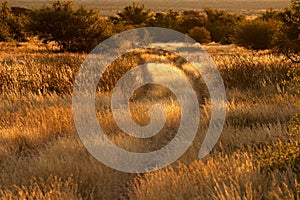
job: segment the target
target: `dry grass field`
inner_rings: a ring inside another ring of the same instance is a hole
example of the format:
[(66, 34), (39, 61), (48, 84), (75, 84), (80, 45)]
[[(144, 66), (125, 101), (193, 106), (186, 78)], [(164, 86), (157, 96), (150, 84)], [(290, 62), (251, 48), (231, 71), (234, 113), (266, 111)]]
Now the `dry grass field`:
[[(268, 52), (253, 52), (231, 46), (219, 46), (209, 45), (205, 47), (212, 56), (224, 80), (227, 96), (227, 117), (222, 135), (214, 149), (205, 159), (199, 160), (197, 157), (203, 136), (206, 132), (210, 114), (210, 103), (201, 105), (201, 120), (196, 139), (188, 151), (176, 162), (161, 170), (144, 174), (129, 174), (117, 171), (106, 166), (94, 159), (83, 146), (77, 134), (72, 117), (71, 93), (75, 75), (86, 56), (85, 54), (65, 53), (51, 53), (38, 41), (28, 43), (21, 43), (18, 47), (12, 43), (0, 43), (0, 199), (148, 199), (238, 199), (242, 200), (259, 199), (300, 199), (300, 170), (299, 127), (296, 120), (291, 120), (300, 110), (296, 103), (300, 97), (283, 81), (292, 79), (287, 73), (293, 68), (300, 67), (281, 56), (275, 55)], [(99, 87), (97, 105), (99, 122), (113, 142), (123, 148), (132, 151), (145, 152), (162, 147), (172, 138), (178, 126), (179, 105), (168, 92), (162, 95), (161, 102), (166, 109), (168, 118), (166, 127), (159, 135), (143, 141), (126, 136), (116, 126), (109, 107), (110, 91)], [(147, 116), (140, 114), (141, 110), (153, 103), (151, 99), (147, 101), (131, 101), (131, 112), (136, 121), (145, 121)], [(121, 58), (119, 62), (124, 66), (135, 65), (136, 59)], [(109, 88), (115, 83), (112, 78), (106, 77), (105, 88)], [(121, 69), (114, 66), (112, 74), (118, 74)]]

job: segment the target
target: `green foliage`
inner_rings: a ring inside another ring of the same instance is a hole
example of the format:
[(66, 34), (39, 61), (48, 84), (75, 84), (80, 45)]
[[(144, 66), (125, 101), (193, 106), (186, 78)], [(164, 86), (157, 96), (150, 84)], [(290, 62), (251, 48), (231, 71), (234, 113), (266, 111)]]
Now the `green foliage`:
[[(38, 36), (46, 43), (53, 41), (64, 51), (71, 51), (88, 52), (100, 42), (115, 33), (138, 27), (148, 26), (163, 27), (179, 31), (188, 34), (200, 42), (205, 43), (211, 41), (218, 42), (222, 44), (229, 44), (233, 42), (244, 47), (257, 50), (264, 49), (273, 48), (276, 52), (283, 53), (295, 62), (300, 62), (300, 31), (299, 27), (300, 19), (300, 0), (292, 0), (291, 6), (282, 11), (269, 9), (255, 20), (245, 20), (245, 17), (237, 14), (230, 14), (222, 10), (212, 9), (205, 8), (205, 15), (197, 11), (189, 10), (181, 12), (170, 10), (167, 12), (159, 12), (154, 14), (142, 4), (133, 3), (132, 5), (126, 7), (115, 17), (109, 17), (109, 20), (102, 18), (96, 10), (81, 7), (76, 9), (70, 1), (62, 1), (58, 0), (53, 2), (50, 6), (32, 11), (27, 9), (16, 7), (10, 8), (6, 2), (2, 2), (0, 13), (0, 41), (7, 41), (12, 40), (25, 41), (27, 36), (27, 30)], [(163, 38), (169, 38), (166, 34)]]
[(300, 0), (292, 0), (291, 3), (290, 7), (285, 9), (280, 16), (283, 23), (283, 24), (281, 28), (277, 33), (274, 38), (273, 44), (275, 51), (279, 52), (284, 54), (293, 61), (296, 62), (300, 63), (300, 9)]
[(205, 12), (208, 20), (207, 23), (206, 27), (207, 29), (211, 34), (212, 41), (219, 42), (223, 44), (227, 44), (232, 43), (231, 38), (232, 35), (237, 24), (243, 20), (244, 16), (232, 14), (229, 14), (222, 10), (212, 9), (205, 8)]
[(9, 27), (5, 22), (4, 24), (1, 20), (0, 25), (0, 41), (8, 41), (10, 38)]
[(23, 15), (15, 16), (13, 13), (11, 8), (5, 0), (1, 5), (0, 12), (0, 41), (7, 41), (11, 40), (22, 41), (26, 41), (26, 35), (25, 29), (26, 17)]
[(1, 5), (0, 16), (0, 41), (5, 41), (9, 40), (10, 36), (10, 28), (7, 23), (8, 18), (12, 17), (11, 16), (11, 11), (10, 7), (9, 7), (7, 2), (3, 2)]
[(273, 38), (279, 26), (279, 22), (274, 20), (265, 21), (260, 19), (256, 19), (254, 20), (248, 20), (243, 22), (239, 24), (235, 31), (234, 38), (234, 42), (238, 45), (245, 47), (249, 49), (260, 50), (267, 49), (271, 47)]
[(126, 6), (122, 11), (117, 14), (117, 16), (111, 16), (110, 15), (109, 20), (113, 25), (113, 33), (119, 33), (127, 30), (134, 29), (134, 28), (148, 26), (153, 20), (153, 16), (152, 12), (148, 9), (149, 10), (146, 10), (143, 4), (140, 4), (134, 3), (130, 6)]
[(181, 15), (179, 12), (173, 10), (169, 10), (169, 11), (165, 13), (161, 12), (156, 13), (153, 19), (149, 22), (148, 26), (153, 26), (167, 28), (179, 31), (183, 31), (183, 27), (181, 25), (182, 20)]
[(150, 10), (146, 10), (143, 4), (141, 5), (133, 2), (132, 6), (126, 6), (122, 11), (118, 13), (119, 19), (120, 21), (125, 23), (126, 25), (143, 26), (152, 18), (152, 14)]
[(209, 43), (211, 41), (211, 37), (209, 32), (205, 29), (207, 28), (201, 27), (195, 27), (189, 31), (189, 36), (195, 40), (200, 43)]
[(51, 7), (49, 7), (38, 9), (32, 12), (30, 24), (29, 29), (39, 36), (45, 42), (43, 43), (48, 43), (52, 41), (55, 41), (63, 51), (78, 51), (87, 52), (91, 50), (100, 42), (109, 36), (111, 28), (108, 23), (108, 22), (101, 18), (97, 11), (92, 9), (87, 9), (83, 7), (78, 8), (74, 8), (72, 2), (67, 1), (63, 2), (59, 1), (54, 1)]
[(197, 11), (190, 10), (188, 11), (184, 11), (182, 14), (182, 21), (181, 26), (184, 32), (186, 33), (188, 32), (195, 27), (204, 27), (206, 25), (207, 21), (207, 16)]

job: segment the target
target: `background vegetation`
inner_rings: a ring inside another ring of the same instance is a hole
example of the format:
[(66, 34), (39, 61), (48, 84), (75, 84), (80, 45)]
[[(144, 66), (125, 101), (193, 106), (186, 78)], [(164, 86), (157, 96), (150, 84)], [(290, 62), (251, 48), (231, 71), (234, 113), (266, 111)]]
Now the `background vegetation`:
[(211, 41), (224, 44), (229, 44), (233, 43), (247, 48), (256, 50), (267, 49), (273, 49), (278, 52), (283, 53), (295, 61), (298, 61), (299, 45), (299, 17), (300, 6), (299, 0), (292, 0), (290, 7), (283, 10), (268, 10), (260, 15), (257, 19), (246, 19), (244, 15), (231, 14), (221, 10), (207, 8), (202, 11), (189, 10), (181, 12), (170, 10), (167, 12), (154, 12), (144, 7), (144, 5), (135, 3), (126, 7), (115, 16), (105, 17), (101, 16), (97, 10), (83, 7), (74, 7), (72, 2), (68, 1), (55, 1), (50, 5), (42, 8), (31, 10), (19, 8), (10, 8), (7, 2), (3, 2), (1, 6), (0, 21), (0, 41), (7, 41), (13, 39), (17, 41), (25, 41), (28, 35), (37, 35), (46, 43), (54, 41), (62, 51), (81, 52), (89, 52), (99, 43), (108, 37), (116, 33), (133, 28), (147, 26), (164, 27), (187, 33), (198, 41), (206, 43)]

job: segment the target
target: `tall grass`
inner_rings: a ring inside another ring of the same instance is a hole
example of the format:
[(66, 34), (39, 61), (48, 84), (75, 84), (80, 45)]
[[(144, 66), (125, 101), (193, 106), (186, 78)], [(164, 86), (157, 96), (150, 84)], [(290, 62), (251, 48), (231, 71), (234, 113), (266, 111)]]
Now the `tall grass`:
[[(79, 68), (86, 56), (81, 54), (76, 54), (66, 53), (62, 54), (42, 53), (25, 53), (11, 56), (4, 55), (0, 56), (0, 61), (1, 65), (0, 72), (0, 93), (10, 93), (25, 94), (29, 93), (42, 94), (50, 94), (54, 93), (61, 94), (71, 94), (75, 76)], [(226, 89), (252, 90), (263, 94), (273, 92), (284, 92), (284, 84), (281, 83), (285, 80), (289, 80), (288, 72), (292, 69), (294, 64), (282, 56), (278, 56), (268, 53), (250, 53), (237, 52), (237, 54), (217, 54), (212, 56), (221, 73)], [(132, 55), (133, 53), (124, 56), (115, 61), (104, 74), (100, 82), (100, 91), (111, 91), (114, 87), (116, 83), (123, 74), (131, 68), (148, 61), (156, 62), (169, 63), (173, 60), (173, 64), (176, 68), (176, 61), (177, 57), (171, 54), (161, 54), (160, 56), (154, 55), (158, 52), (145, 52), (135, 52), (135, 56)]]
[[(293, 64), (281, 57), (270, 54), (265, 54), (244, 52), (237, 55), (214, 54), (213, 58), (221, 72), (225, 84), (228, 98), (226, 123), (221, 138), (209, 156), (202, 160), (198, 160), (197, 155), (210, 118), (210, 103), (204, 102), (201, 106), (201, 118), (197, 136), (191, 147), (178, 161), (162, 170), (145, 174), (129, 174), (120, 172), (103, 165), (92, 157), (83, 146), (77, 135), (72, 116), (71, 94), (75, 75), (86, 55), (78, 54), (55, 54), (32, 47), (19, 50), (14, 48), (0, 54), (0, 199), (7, 199), (299, 199), (299, 137), (290, 135), (291, 130), (298, 130), (300, 125), (289, 124), (293, 116), (299, 111), (295, 103), (298, 97), (285, 91), (284, 79), (288, 79), (287, 72)], [(160, 148), (169, 142), (176, 134), (180, 117), (180, 106), (171, 93), (155, 88), (154, 92), (163, 93), (159, 100), (167, 111), (167, 124), (158, 135), (146, 140), (140, 140), (129, 136), (121, 132), (116, 125), (110, 109), (110, 93), (120, 74), (141, 61), (136, 58), (132, 59), (124, 57), (117, 62), (122, 68), (116, 68), (112, 65), (108, 74), (100, 81), (96, 104), (99, 123), (113, 142), (124, 149), (136, 152), (147, 152)], [(149, 118), (146, 112), (155, 99), (146, 98), (130, 101), (132, 117), (138, 123), (145, 124)], [(177, 58), (170, 55), (155, 56), (145, 52), (140, 58), (165, 62)]]

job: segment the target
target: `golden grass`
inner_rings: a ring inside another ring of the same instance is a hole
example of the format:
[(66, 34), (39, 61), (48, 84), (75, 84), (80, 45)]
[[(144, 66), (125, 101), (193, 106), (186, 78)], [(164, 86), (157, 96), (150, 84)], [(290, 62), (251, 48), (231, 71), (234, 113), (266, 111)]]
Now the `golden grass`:
[[(284, 148), (289, 147), (293, 153), (298, 150), (297, 139), (289, 135), (289, 120), (299, 111), (295, 103), (298, 99), (296, 95), (286, 93), (281, 81), (288, 77), (284, 74), (290, 67), (291, 63), (283, 58), (270, 54), (251, 53), (247, 52), (238, 56), (231, 54), (215, 54), (214, 58), (224, 79), (228, 98), (226, 123), (219, 141), (209, 156), (202, 160), (197, 160), (197, 154), (206, 131), (210, 115), (210, 106), (208, 102), (201, 105), (201, 120), (197, 136), (189, 150), (175, 163), (161, 170), (145, 174), (131, 174), (123, 173), (107, 167), (96, 160), (85, 150), (77, 135), (72, 116), (71, 94), (75, 74), (86, 55), (65, 53), (52, 54), (41, 48), (29, 47), (19, 50), (14, 47), (0, 54), (0, 199), (7, 199), (299, 199), (299, 162), (296, 157), (295, 165), (282, 163), (278, 155), (290, 156)], [(167, 122), (165, 128), (156, 136), (142, 141), (129, 136), (121, 132), (116, 125), (109, 107), (110, 101), (110, 91), (99, 88), (96, 105), (99, 122), (111, 140), (122, 148), (137, 152), (153, 151), (167, 144), (174, 136), (178, 127), (180, 111), (178, 103), (171, 93), (163, 91), (160, 100), (167, 112)], [(130, 104), (134, 120), (144, 125), (150, 119), (146, 113), (155, 99), (146, 97), (142, 99), (133, 99)], [(162, 61), (167, 59), (147, 54), (145, 59), (154, 59)], [(106, 77), (106, 83), (106, 88), (112, 87), (116, 82)], [(281, 165), (279, 169), (269, 163), (274, 160)], [(124, 63), (134, 65), (137, 61), (119, 60)], [(288, 142), (289, 146), (282, 148), (279, 144)]]
[(296, 199), (295, 186), (297, 182), (297, 175), (289, 170), (283, 173), (274, 172), (269, 176), (260, 172), (260, 169), (250, 152), (238, 152), (238, 151), (229, 156), (220, 153), (208, 158), (204, 161), (195, 161), (188, 165), (180, 163), (173, 167), (169, 167), (163, 170), (135, 178), (134, 182), (135, 188), (130, 194), (131, 199), (215, 199), (284, 199)]

